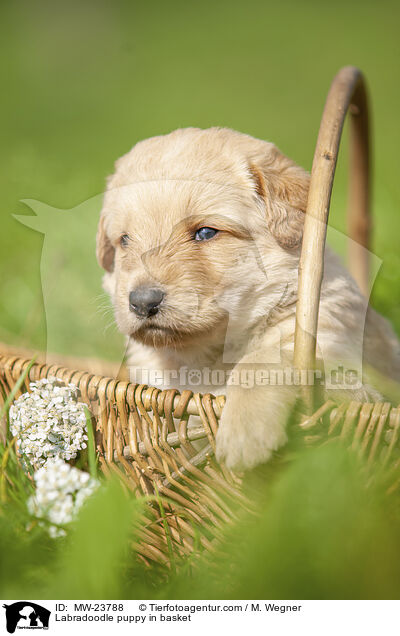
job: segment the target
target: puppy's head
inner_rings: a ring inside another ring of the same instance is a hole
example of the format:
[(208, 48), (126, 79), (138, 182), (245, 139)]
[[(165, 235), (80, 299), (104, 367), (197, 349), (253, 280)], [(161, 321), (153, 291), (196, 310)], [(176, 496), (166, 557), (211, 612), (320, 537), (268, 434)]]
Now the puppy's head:
[(245, 329), (277, 303), (289, 276), (295, 275), (299, 247), (301, 243), (309, 180), (308, 174), (279, 152), (275, 145), (226, 129), (185, 129), (138, 143), (129, 153), (117, 161), (115, 174), (109, 179), (97, 236), (97, 256), (100, 264), (106, 271), (105, 286), (111, 295), (119, 328), (124, 333), (144, 343), (159, 347), (166, 346), (183, 347), (202, 338), (203, 342), (217, 338), (225, 331), (229, 320)]

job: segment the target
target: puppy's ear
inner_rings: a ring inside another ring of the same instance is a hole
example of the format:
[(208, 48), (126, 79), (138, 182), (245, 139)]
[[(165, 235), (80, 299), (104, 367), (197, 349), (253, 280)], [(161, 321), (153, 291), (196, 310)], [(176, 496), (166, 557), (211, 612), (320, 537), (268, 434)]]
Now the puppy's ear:
[(266, 144), (268, 151), (264, 157), (258, 157), (249, 163), (249, 167), (255, 190), (256, 195), (263, 200), (265, 206), (267, 227), (276, 240), (278, 244), (287, 249), (298, 247), (301, 243), (302, 239), (304, 220), (304, 215), (306, 210), (310, 177), (308, 173), (282, 154), (273, 146)]
[(109, 238), (106, 232), (104, 223), (104, 219), (103, 215), (100, 219), (97, 232), (97, 237), (96, 254), (98, 262), (102, 268), (109, 272), (112, 272), (114, 267), (114, 259), (115, 251)]

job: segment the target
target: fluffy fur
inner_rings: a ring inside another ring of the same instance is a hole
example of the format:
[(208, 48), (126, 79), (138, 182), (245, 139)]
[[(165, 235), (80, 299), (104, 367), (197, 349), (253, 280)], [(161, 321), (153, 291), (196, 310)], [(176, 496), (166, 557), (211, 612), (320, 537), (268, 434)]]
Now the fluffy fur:
[[(292, 365), (298, 264), (310, 176), (271, 144), (227, 129), (213, 128), (205, 130), (190, 128), (142, 141), (117, 161), (115, 174), (109, 178), (98, 230), (97, 253), (99, 262), (106, 271), (104, 286), (111, 295), (118, 327), (128, 338), (129, 366), (141, 369), (167, 370), (194, 369), (244, 370), (285, 368)], [(318, 328), (318, 356), (328, 369), (337, 364), (354, 365), (364, 347), (364, 360), (386, 375), (400, 378), (399, 344), (388, 323), (369, 307), (354, 281), (332, 253), (327, 250)], [(243, 387), (232, 384), (216, 387), (203, 383), (195, 390), (226, 393), (227, 397), (217, 436), (217, 458), (231, 468), (247, 469), (267, 460), (286, 440), (285, 422), (297, 396), (297, 389), (292, 385)], [(129, 292), (144, 284), (160, 288), (166, 293), (158, 314), (146, 319), (138, 318), (129, 308)], [(345, 393), (351, 399), (379, 399), (380, 395), (365, 380)], [(194, 241), (195, 230), (204, 226), (218, 229), (217, 235), (207, 242)], [(175, 385), (182, 389), (194, 386), (179, 386), (179, 379), (169, 382), (162, 378), (161, 386)], [(368, 328), (364, 339), (364, 325), (366, 316)]]

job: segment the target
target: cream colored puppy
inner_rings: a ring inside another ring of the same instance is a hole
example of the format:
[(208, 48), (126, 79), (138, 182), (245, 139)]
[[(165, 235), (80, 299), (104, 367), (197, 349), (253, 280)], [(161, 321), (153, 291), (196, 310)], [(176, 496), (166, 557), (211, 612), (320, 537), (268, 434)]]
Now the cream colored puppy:
[[(285, 426), (299, 389), (291, 382), (298, 263), (310, 175), (282, 154), (274, 145), (227, 129), (213, 128), (205, 130), (190, 128), (142, 141), (116, 163), (116, 173), (109, 178), (97, 238), (98, 261), (106, 271), (104, 286), (111, 296), (119, 329), (129, 338), (129, 364), (135, 381), (135, 372), (153, 371), (152, 382), (166, 388), (173, 387), (227, 394), (227, 399), (217, 435), (217, 458), (231, 468), (246, 469), (268, 460), (273, 452), (287, 441)], [(328, 390), (343, 397), (343, 390), (352, 399), (379, 399), (379, 394), (360, 378), (354, 378), (354, 365), (364, 347), (364, 359), (390, 377), (400, 378), (399, 344), (387, 322), (372, 310), (367, 311), (368, 333), (363, 338), (367, 304), (354, 281), (332, 253), (327, 251), (318, 330), (318, 355), (329, 375), (337, 365), (350, 370), (350, 382), (328, 383)]]

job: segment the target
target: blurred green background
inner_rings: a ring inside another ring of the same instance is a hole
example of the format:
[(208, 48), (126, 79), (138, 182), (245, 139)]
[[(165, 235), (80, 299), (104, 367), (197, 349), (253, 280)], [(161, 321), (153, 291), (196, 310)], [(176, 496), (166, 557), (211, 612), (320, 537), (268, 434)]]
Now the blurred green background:
[[(184, 126), (227, 126), (275, 142), (284, 152), (309, 169), (323, 106), (331, 79), (341, 66), (354, 63), (366, 73), (372, 97), (374, 129), (374, 201), (375, 231), (373, 251), (383, 262), (372, 294), (375, 307), (389, 317), (400, 334), (400, 257), (398, 248), (400, 185), (398, 165), (400, 95), (399, 78), (400, 45), (399, 32), (400, 4), (388, 1), (336, 2), (232, 0), (193, 2), (155, 0), (151, 3), (52, 1), (1, 3), (0, 60), (2, 79), (1, 219), (0, 340), (40, 349), (46, 348), (46, 325), (40, 270), (43, 235), (19, 223), (11, 214), (30, 214), (21, 199), (35, 199), (60, 209), (72, 208), (101, 193), (115, 160), (138, 140)], [(77, 225), (62, 237), (83, 276), (79, 281), (68, 275), (68, 261), (61, 259), (52, 284), (62, 290), (64, 303), (55, 313), (57, 327), (51, 348), (59, 352), (113, 358), (121, 354), (122, 341), (112, 323), (111, 311), (101, 309), (108, 304), (101, 291), (101, 271), (96, 262), (94, 230), (100, 206), (99, 196)], [(346, 160), (345, 141), (335, 184), (331, 224), (345, 232)], [(89, 298), (94, 314), (85, 310)]]

